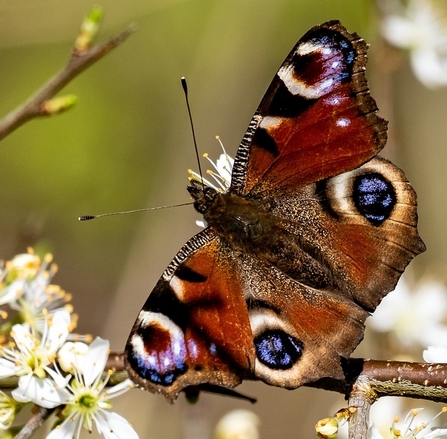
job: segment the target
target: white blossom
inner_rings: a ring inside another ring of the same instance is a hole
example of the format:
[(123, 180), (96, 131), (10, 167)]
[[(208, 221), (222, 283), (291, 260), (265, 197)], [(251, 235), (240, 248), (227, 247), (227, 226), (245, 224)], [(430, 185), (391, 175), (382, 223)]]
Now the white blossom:
[(63, 422), (55, 427), (47, 437), (47, 439), (57, 439), (78, 438), (82, 427), (91, 432), (95, 423), (98, 432), (108, 439), (135, 439), (139, 437), (127, 420), (116, 413), (110, 411), (112, 406), (110, 399), (120, 395), (134, 386), (128, 379), (110, 388), (106, 388), (108, 378), (103, 380), (102, 376), (109, 352), (109, 342), (98, 337), (88, 346), (88, 351), (76, 344), (71, 344), (59, 351), (59, 361), (67, 365), (73, 371), (73, 379), (61, 390), (59, 404), (66, 406), (62, 411)]
[(410, 287), (405, 275), (400, 280), (395, 290), (385, 297), (373, 315), (368, 321), (368, 326), (379, 332), (391, 332), (404, 346), (411, 346), (416, 343), (421, 346), (438, 345), (443, 345), (447, 339), (447, 326), (443, 323), (447, 313), (447, 293), (445, 285), (441, 282), (432, 278), (422, 278), (417, 285)]
[(447, 363), (447, 349), (446, 347), (436, 346), (429, 346), (425, 351), (424, 349), (423, 355), (424, 361), (428, 363)]
[(215, 170), (207, 170), (207, 174), (211, 176), (215, 181), (216, 184), (214, 184), (204, 178), (196, 172), (188, 169), (190, 176), (190, 180), (195, 180), (201, 182), (219, 192), (226, 192), (229, 190), (231, 183), (232, 172), (234, 164), (234, 159), (227, 154), (219, 137), (217, 135), (216, 138), (219, 142), (223, 152), (214, 163), (208, 156), (208, 154), (204, 154), (204, 157), (210, 162), (214, 169)]
[(57, 405), (53, 402), (58, 399), (58, 388), (66, 384), (63, 377), (55, 373), (51, 367), (56, 357), (56, 353), (68, 336), (70, 321), (70, 314), (65, 310), (60, 310), (52, 316), (48, 316), (44, 330), (42, 334), (38, 333), (27, 323), (17, 324), (12, 327), (11, 336), (15, 342), (2, 348), (0, 352), (0, 379), (15, 375), (19, 377), (18, 388), (13, 391), (12, 395), (16, 401), (23, 402), (33, 401), (43, 407), (51, 408)]
[(447, 412), (447, 408), (444, 407), (440, 412), (430, 419), (425, 422), (416, 423), (415, 420), (423, 410), (422, 407), (410, 410), (402, 423), (397, 415), (395, 417), (390, 427), (387, 428), (387, 433), (382, 434), (377, 426), (373, 423), (369, 428), (367, 438), (370, 439), (434, 439), (447, 438), (447, 430), (445, 424), (437, 427), (431, 427), (431, 424), (441, 415)]
[(12, 398), (7, 395), (2, 391), (0, 391), (0, 430), (5, 430), (9, 429), (13, 422), (16, 414), (20, 409), (20, 404)]
[(427, 87), (447, 86), (447, 25), (446, 12), (432, 0), (409, 0), (405, 7), (399, 0), (388, 1), (388, 12), (384, 17), (382, 24), (382, 32), (386, 40), (391, 44), (399, 48), (410, 50), (411, 66), (417, 78)]
[(39, 273), (41, 265), (40, 257), (30, 253), (16, 255), (11, 261), (6, 262), (5, 266), (1, 269), (0, 274), (1, 289), (0, 290), (0, 305), (8, 304), (13, 302), (23, 295), (26, 283), (35, 279)]
[[(218, 192), (226, 192), (230, 189), (232, 173), (234, 164), (234, 160), (231, 156), (227, 154), (219, 137), (217, 135), (216, 138), (219, 142), (223, 152), (214, 163), (209, 157), (207, 153), (203, 156), (210, 162), (214, 169), (215, 170), (207, 170), (207, 174), (211, 176), (215, 180), (215, 184), (204, 178), (196, 172), (188, 169), (190, 175), (189, 179), (198, 181)], [(198, 226), (203, 228), (207, 227), (207, 222), (203, 219), (195, 221)]]
[[(48, 313), (53, 314), (62, 309), (66, 309), (71, 313), (72, 307), (66, 303), (71, 300), (71, 296), (64, 291), (59, 286), (50, 284), (51, 279), (57, 271), (57, 266), (54, 264), (50, 264), (52, 260), (52, 255), (48, 254), (41, 260), (38, 256), (33, 254), (31, 248), (28, 253), (15, 256), (12, 260), (6, 263), (0, 274), (0, 305), (7, 304), (19, 313), (18, 320), (27, 322), (41, 333), (44, 329)], [(72, 328), (75, 326), (76, 316), (72, 316)]]
[(233, 410), (222, 417), (216, 426), (214, 434), (214, 439), (259, 439), (259, 433), (258, 429), (259, 423), (259, 419), (256, 414), (248, 410), (239, 409), (237, 410)]

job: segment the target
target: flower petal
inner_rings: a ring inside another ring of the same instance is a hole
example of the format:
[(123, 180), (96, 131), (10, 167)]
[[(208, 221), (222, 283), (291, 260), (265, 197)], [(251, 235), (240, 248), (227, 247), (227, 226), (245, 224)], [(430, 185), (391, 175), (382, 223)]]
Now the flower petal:
[(138, 435), (127, 420), (121, 416), (114, 412), (101, 411), (97, 413), (97, 415), (95, 418), (97, 428), (99, 433), (103, 435), (107, 439), (138, 439)]
[(414, 38), (415, 33), (414, 24), (409, 20), (405, 18), (394, 15), (390, 15), (383, 20), (382, 27), (382, 31), (384, 36), (389, 42), (397, 47), (402, 48), (411, 48)]
[(67, 386), (72, 376), (71, 374), (64, 376), (58, 371), (56, 371), (48, 367), (44, 367), (45, 370), (48, 375), (53, 379), (55, 383), (58, 388), (63, 388)]
[(54, 381), (48, 378), (41, 379), (31, 374), (20, 377), (18, 388), (12, 391), (12, 395), (14, 399), (20, 402), (29, 402), (31, 401), (40, 406), (46, 408), (53, 408), (68, 402), (70, 398), (70, 393), (64, 389), (60, 389), (56, 387)]
[(68, 335), (69, 331), (70, 321), (71, 323), (70, 313), (65, 309), (61, 309), (53, 314), (51, 324), (49, 327), (45, 345), (48, 352), (52, 354), (56, 353), (65, 341)]
[(425, 351), (424, 349), (423, 355), (424, 361), (428, 363), (447, 363), (447, 349), (446, 347), (436, 346), (429, 346)]
[(46, 439), (72, 439), (76, 436), (74, 434), (77, 426), (80, 420), (74, 421), (69, 417), (61, 424), (55, 427), (46, 437)]
[(134, 387), (134, 386), (133, 382), (129, 379), (127, 379), (120, 383), (119, 383), (112, 387), (102, 392), (103, 397), (107, 397), (108, 399), (116, 397), (121, 395), (128, 391), (130, 389)]
[(86, 386), (90, 386), (98, 376), (102, 374), (108, 357), (109, 349), (109, 341), (103, 339), (97, 336), (94, 341), (89, 345), (89, 350), (87, 354), (83, 363), (79, 368), (84, 378), (84, 382)]
[(20, 279), (13, 282), (8, 286), (2, 289), (0, 293), (0, 305), (7, 304), (14, 301), (23, 295), (24, 289), (24, 280)]
[(15, 375), (21, 368), (21, 366), (16, 366), (13, 362), (3, 358), (0, 358), (0, 379), (9, 377)]
[(35, 346), (35, 337), (32, 336), (30, 326), (27, 322), (22, 324), (17, 324), (13, 326), (11, 330), (11, 334), (19, 350), (23, 352), (27, 350), (32, 350)]
[(367, 434), (367, 439), (384, 439), (382, 435), (380, 434), (379, 430), (375, 424), (373, 422), (368, 429)]

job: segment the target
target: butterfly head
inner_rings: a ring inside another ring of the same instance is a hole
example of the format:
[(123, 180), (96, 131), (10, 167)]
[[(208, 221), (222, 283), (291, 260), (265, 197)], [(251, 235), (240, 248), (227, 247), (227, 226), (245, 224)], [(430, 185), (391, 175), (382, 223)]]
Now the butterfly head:
[[(195, 172), (191, 170), (188, 171), (190, 175), (189, 179), (190, 183), (187, 188), (188, 191), (195, 201), (194, 206), (197, 211), (203, 215), (208, 211), (218, 193), (227, 193), (231, 185), (231, 178), (234, 161), (235, 160), (224, 151), (214, 163), (208, 156), (208, 154), (204, 154), (204, 156), (211, 164), (215, 170), (208, 170), (207, 173), (209, 175), (214, 179), (215, 183), (211, 182)], [(217, 138), (221, 144), (223, 150), (223, 146), (219, 138)]]
[(200, 214), (204, 215), (209, 209), (217, 195), (218, 191), (213, 187), (207, 186), (205, 182), (201, 182), (194, 179), (191, 179), (190, 183), (187, 188), (188, 191), (194, 200), (194, 207)]

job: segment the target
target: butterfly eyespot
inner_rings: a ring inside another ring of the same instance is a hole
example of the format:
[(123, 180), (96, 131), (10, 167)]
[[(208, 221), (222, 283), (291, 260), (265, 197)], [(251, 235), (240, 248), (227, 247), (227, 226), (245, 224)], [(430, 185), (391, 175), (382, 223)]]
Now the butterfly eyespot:
[(171, 365), (171, 369), (164, 372), (160, 372), (160, 369), (164, 369), (157, 363), (152, 364), (151, 359), (145, 358), (137, 354), (128, 357), (128, 361), (135, 371), (143, 378), (155, 384), (165, 386), (169, 386), (175, 381), (176, 377), (185, 373), (187, 369), (186, 365), (184, 363), (180, 362)]
[(291, 368), (301, 357), (303, 352), (303, 346), (301, 341), (279, 329), (273, 330), (269, 329), (254, 338), (256, 353), (258, 360), (263, 364), (272, 369), (286, 370)]
[(187, 370), (186, 359), (187, 351), (183, 338), (183, 333), (180, 328), (165, 315), (153, 312), (141, 311), (139, 318), (139, 324), (135, 333), (130, 339), (126, 348), (127, 354), (127, 360), (134, 370), (143, 378), (157, 385), (168, 386), (174, 382), (177, 376), (184, 374)]
[(360, 175), (355, 179), (353, 189), (353, 197), (356, 208), (372, 225), (379, 226), (389, 217), (396, 203), (396, 195), (392, 184), (382, 175), (378, 173), (365, 174)]

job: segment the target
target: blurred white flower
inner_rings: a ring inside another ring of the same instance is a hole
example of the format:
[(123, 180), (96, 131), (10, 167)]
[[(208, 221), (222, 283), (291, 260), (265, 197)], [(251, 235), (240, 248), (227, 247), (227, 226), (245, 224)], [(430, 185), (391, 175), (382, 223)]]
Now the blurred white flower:
[(132, 382), (128, 379), (110, 388), (106, 388), (108, 377), (103, 380), (102, 376), (109, 352), (109, 342), (98, 337), (88, 346), (88, 351), (78, 345), (66, 348), (60, 352), (59, 359), (64, 363), (69, 364), (73, 372), (73, 378), (64, 388), (60, 389), (60, 398), (57, 405), (66, 405), (61, 414), (63, 419), (62, 423), (56, 426), (47, 437), (47, 439), (57, 439), (78, 438), (82, 427), (91, 432), (95, 423), (98, 432), (108, 439), (135, 439), (139, 437), (127, 420), (116, 413), (110, 411), (112, 405), (109, 399), (121, 395), (134, 386)]
[(31, 281), (37, 277), (41, 266), (41, 262), (39, 257), (30, 252), (30, 253), (16, 255), (11, 261), (7, 261), (5, 265), (0, 272), (0, 306), (17, 300), (24, 292), (26, 282)]
[(431, 278), (423, 279), (413, 288), (410, 287), (404, 275), (400, 280), (395, 290), (386, 296), (373, 315), (368, 321), (368, 326), (379, 332), (391, 332), (403, 345), (411, 346), (416, 343), (423, 347), (431, 345), (444, 345), (447, 338), (447, 327), (443, 322), (447, 315), (447, 291), (444, 284)]
[[(419, 420), (422, 421), (416, 425), (415, 420), (416, 417), (420, 418), (419, 414), (425, 409), (419, 408), (410, 410), (401, 424), (399, 417), (395, 416), (390, 427), (389, 422), (386, 429), (381, 429), (374, 423), (368, 428), (368, 439), (424, 439), (447, 438), (447, 430), (444, 425), (437, 427), (429, 427), (439, 416), (447, 412), (447, 408), (443, 407), (441, 411), (434, 416), (430, 417), (426, 417), (426, 421)], [(382, 424), (386, 423), (385, 418), (379, 420)], [(390, 411), (385, 412), (385, 417), (390, 415)], [(371, 417), (374, 417), (373, 413)], [(382, 435), (382, 430), (384, 430)]]
[(259, 439), (259, 433), (258, 429), (259, 423), (259, 419), (256, 414), (248, 410), (238, 409), (240, 410), (234, 410), (228, 413), (221, 418), (216, 426), (214, 433), (214, 439)]
[(429, 346), (425, 351), (424, 349), (423, 355), (424, 361), (428, 363), (447, 363), (447, 349), (446, 347), (436, 346)]
[(399, 48), (410, 50), (411, 66), (417, 78), (427, 87), (447, 86), (447, 24), (446, 11), (441, 8), (440, 4), (435, 4), (433, 0), (409, 0), (405, 7), (400, 0), (391, 0), (386, 3), (388, 10), (383, 19), (382, 26), (382, 32), (385, 39), (391, 44)]
[(60, 387), (66, 384), (65, 379), (54, 372), (51, 367), (56, 357), (56, 352), (65, 341), (69, 332), (70, 316), (67, 310), (60, 310), (52, 316), (48, 316), (44, 330), (42, 334), (37, 333), (28, 323), (17, 324), (12, 327), (11, 336), (15, 342), (8, 347), (2, 347), (0, 353), (0, 379), (15, 375), (19, 377), (18, 388), (13, 391), (12, 395), (16, 401), (23, 402), (35, 401), (39, 406), (50, 408), (55, 406), (53, 401), (58, 398), (58, 390), (55, 386), (55, 382)]
[[(29, 249), (29, 253), (18, 255), (6, 263), (4, 268), (0, 272), (0, 305), (7, 304), (19, 313), (18, 320), (26, 322), (42, 333), (45, 327), (48, 314), (53, 314), (63, 308), (72, 313), (72, 306), (67, 304), (72, 297), (58, 286), (50, 284), (51, 279), (57, 271), (57, 266), (51, 263), (53, 255), (47, 254), (42, 260)], [(76, 325), (76, 316), (72, 316), (72, 330)]]
[(0, 391), (0, 430), (7, 430), (11, 426), (16, 414), (20, 409), (21, 404), (16, 401), (12, 398), (7, 395), (2, 391)]

